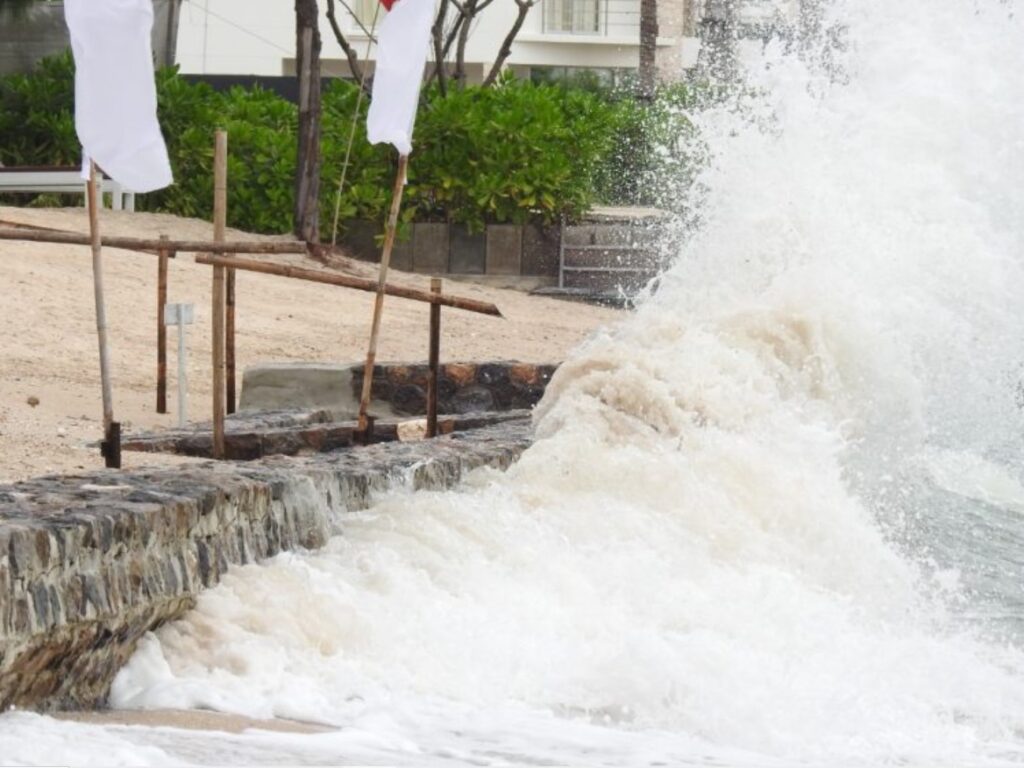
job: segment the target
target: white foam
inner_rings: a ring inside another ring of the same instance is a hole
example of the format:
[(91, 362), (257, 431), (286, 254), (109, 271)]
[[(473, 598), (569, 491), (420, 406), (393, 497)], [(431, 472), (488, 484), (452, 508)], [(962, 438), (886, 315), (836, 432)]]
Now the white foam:
[[(326, 723), (380, 739), (367, 755), (401, 764), (554, 762), (615, 765), (668, 764), (995, 765), (1024, 758), (1024, 655), (1017, 647), (987, 643), (949, 617), (941, 596), (961, 591), (955, 570), (924, 568), (885, 537), (907, 513), (924, 514), (907, 479), (926, 465), (940, 484), (1000, 506), (1019, 503), (1008, 460), (1019, 460), (1024, 423), (1015, 399), (1024, 352), (1024, 197), (1021, 132), (1024, 121), (1024, 23), (1011, 4), (990, 0), (848, 0), (824, 11), (848, 47), (832, 53), (829, 73), (770, 47), (739, 113), (733, 103), (697, 116), (714, 162), (703, 175), (702, 225), (655, 295), (628, 321), (588, 341), (558, 372), (537, 414), (538, 441), (508, 473), (478, 472), (459, 493), (393, 493), (369, 511), (341, 520), (343, 533), (318, 554), (281, 556), (264, 565), (235, 569), (184, 618), (146, 641), (114, 685), (113, 702), (128, 707), (203, 706), (261, 717), (277, 715)], [(981, 458), (962, 473), (964, 455)]]

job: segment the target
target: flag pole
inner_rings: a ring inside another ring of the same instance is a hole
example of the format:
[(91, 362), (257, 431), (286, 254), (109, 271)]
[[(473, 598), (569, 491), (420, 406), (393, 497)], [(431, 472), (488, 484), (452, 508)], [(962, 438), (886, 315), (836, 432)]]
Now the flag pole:
[(112, 389), (110, 371), (110, 360), (104, 295), (101, 239), (98, 210), (101, 203), (97, 189), (97, 171), (95, 162), (90, 159), (89, 176), (87, 184), (87, 194), (93, 267), (96, 320), (99, 348), (104, 430), (105, 439), (101, 445), (101, 452), (105, 459), (106, 466), (112, 468), (120, 468), (121, 463), (120, 448), (120, 425), (113, 421)]
[(358, 429), (368, 442), (369, 437), (367, 413), (371, 394), (374, 367), (383, 305), (387, 274), (396, 234), (399, 213), (403, 196), (408, 162), (408, 156), (402, 153), (399, 158), (392, 199), (387, 225), (379, 273), (378, 289), (376, 295), (368, 349), (364, 371), (358, 421)]

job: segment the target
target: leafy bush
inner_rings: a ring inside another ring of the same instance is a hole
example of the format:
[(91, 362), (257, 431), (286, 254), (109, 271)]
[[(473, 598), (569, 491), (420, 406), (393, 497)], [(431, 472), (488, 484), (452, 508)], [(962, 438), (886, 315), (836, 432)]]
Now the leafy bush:
[[(530, 83), (505, 76), (493, 89), (470, 87), (441, 96), (435, 89), (423, 94), (403, 218), (446, 220), (478, 229), (488, 222), (552, 221), (578, 217), (595, 202), (662, 204), (675, 180), (686, 176), (689, 95), (685, 88), (666, 89), (651, 106), (599, 90)], [(223, 127), (229, 134), (230, 224), (255, 232), (291, 231), (298, 117), (295, 105), (259, 87), (218, 92), (206, 84), (189, 82), (170, 69), (157, 73), (159, 115), (177, 182), (170, 188), (138, 198), (139, 209), (211, 218), (213, 131)], [(337, 201), (341, 219), (385, 219), (397, 161), (390, 147), (369, 145), (365, 133), (366, 102), (354, 84), (337, 80), (325, 84), (323, 96), (321, 218), (323, 232), (329, 232)], [(0, 162), (10, 165), (78, 164), (79, 149), (73, 126), (73, 64), (69, 54), (44, 61), (33, 74), (0, 77)], [(356, 131), (339, 201), (336, 196), (353, 124)]]
[(491, 89), (471, 88), (451, 91), (445, 99), (431, 91), (417, 121), (417, 150), (410, 174), (409, 199), (424, 217), (442, 217), (480, 229), (486, 222), (524, 222), (536, 216), (549, 223), (564, 215), (576, 218), (593, 202), (593, 174), (602, 155), (612, 146), (613, 136), (608, 126), (609, 110), (594, 96), (507, 78)]
[(74, 93), (73, 64), (69, 53), (63, 56), (45, 59), (34, 73), (9, 75), (0, 79), (0, 165), (77, 165), (80, 161), (80, 149), (74, 126), (73, 107)]

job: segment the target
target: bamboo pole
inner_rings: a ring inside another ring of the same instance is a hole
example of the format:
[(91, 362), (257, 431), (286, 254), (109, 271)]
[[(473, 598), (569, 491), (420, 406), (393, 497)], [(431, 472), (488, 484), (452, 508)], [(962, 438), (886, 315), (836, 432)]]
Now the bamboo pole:
[[(299, 241), (242, 241), (168, 240), (115, 236), (101, 238), (101, 246), (134, 251), (158, 253), (163, 248), (176, 252), (205, 253), (285, 254), (305, 254), (310, 252), (310, 245)], [(30, 229), (0, 228), (0, 241), (6, 240), (90, 246), (92, 242), (91, 235), (68, 232)]]
[[(426, 437), (432, 438), (437, 436), (439, 359), (441, 308), (440, 304), (432, 303), (429, 308), (430, 318), (429, 345), (429, 371), (427, 385), (427, 428)], [(431, 279), (431, 292), (439, 295), (442, 290), (442, 280), (436, 277)]]
[[(342, 287), (367, 292), (376, 292), (379, 284), (373, 280), (335, 273), (261, 261), (250, 260), (234, 257), (199, 254), (195, 257), (198, 264), (228, 266), (241, 270), (286, 277)], [(424, 290), (391, 284), (385, 284), (385, 294), (410, 300), (440, 305), (491, 316), (502, 317), (500, 310), (493, 303), (462, 297), (446, 295), (437, 295)]]
[(393, 191), (392, 201), (388, 219), (381, 261), (369, 342), (365, 365), (358, 420), (358, 429), (365, 433), (368, 425), (367, 414), (371, 393), (374, 368), (386, 286), (386, 279), (394, 243), (406, 176), (408, 155), (400, 155)]
[[(169, 253), (166, 248), (160, 250), (158, 254), (157, 318), (157, 398), (156, 409), (159, 414), (167, 414), (167, 329), (165, 319), (165, 310), (167, 302), (167, 289)], [(166, 240), (167, 236), (161, 236), (161, 240)]]
[(102, 248), (99, 224), (99, 207), (101, 203), (97, 190), (97, 172), (95, 163), (90, 159), (90, 171), (87, 186), (87, 199), (89, 211), (90, 237), (93, 264), (94, 292), (100, 366), (104, 431), (105, 439), (101, 449), (105, 458), (106, 466), (116, 468), (120, 467), (119, 432), (113, 420), (112, 390), (110, 368), (110, 359), (104, 293), (102, 261)]
[[(212, 309), (213, 423), (213, 458), (222, 460), (225, 456), (224, 426), (225, 394), (224, 378), (225, 374), (224, 324), (225, 316), (225, 267), (216, 264), (213, 268)], [(214, 226), (213, 241), (223, 243), (226, 221), (227, 133), (219, 129), (216, 133), (214, 163)]]
[(226, 414), (233, 414), (236, 410), (236, 347), (235, 343), (236, 327), (236, 270), (232, 267), (226, 267), (226, 311), (225, 332), (226, 396)]

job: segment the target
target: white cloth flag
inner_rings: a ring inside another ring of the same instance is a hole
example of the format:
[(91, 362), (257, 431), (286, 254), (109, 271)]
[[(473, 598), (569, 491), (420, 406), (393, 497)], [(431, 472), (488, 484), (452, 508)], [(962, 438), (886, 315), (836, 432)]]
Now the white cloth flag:
[(151, 43), (153, 13), (152, 0), (65, 0), (65, 17), (69, 29), (75, 64), (75, 118), (76, 130), (83, 149), (83, 168), (92, 159), (109, 176), (131, 191), (142, 193), (165, 187), (173, 182), (166, 146), (159, 127)]
[(369, 141), (374, 144), (385, 142), (392, 143), (401, 155), (408, 155), (412, 149), (412, 137), (421, 85), (428, 52), (434, 11), (434, 0), (394, 0), (390, 10), (382, 24), (378, 36), (377, 57), (372, 92), (372, 97), (367, 120), (367, 133)]

